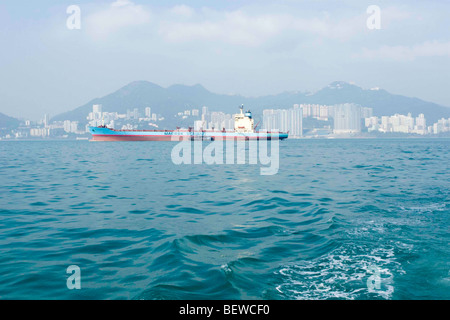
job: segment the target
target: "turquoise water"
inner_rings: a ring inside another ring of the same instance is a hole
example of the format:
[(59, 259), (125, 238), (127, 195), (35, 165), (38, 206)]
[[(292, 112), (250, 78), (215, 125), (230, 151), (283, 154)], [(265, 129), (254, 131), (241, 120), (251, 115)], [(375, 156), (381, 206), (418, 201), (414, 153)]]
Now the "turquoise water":
[[(277, 175), (260, 176), (260, 165), (174, 165), (171, 160), (172, 142), (91, 143), (86, 141), (60, 142), (54, 141), (0, 142), (0, 299), (450, 299), (449, 199), (450, 175), (450, 140), (405, 139), (401, 140), (288, 140), (280, 143), (280, 168)], [(66, 268), (75, 264), (81, 268), (81, 290), (68, 290)]]

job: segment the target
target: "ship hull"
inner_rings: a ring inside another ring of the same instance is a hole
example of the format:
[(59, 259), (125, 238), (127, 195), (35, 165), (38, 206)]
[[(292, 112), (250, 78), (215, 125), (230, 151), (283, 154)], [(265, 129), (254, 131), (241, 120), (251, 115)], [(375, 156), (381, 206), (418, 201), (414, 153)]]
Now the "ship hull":
[(193, 140), (203, 140), (207, 141), (222, 140), (271, 140), (276, 139), (283, 140), (289, 137), (287, 133), (258, 132), (246, 133), (208, 131), (183, 131), (179, 130), (171, 131), (145, 130), (136, 130), (132, 131), (122, 130), (115, 130), (107, 128), (97, 127), (90, 127), (89, 129), (92, 135), (92, 141), (170, 141)]
[(150, 136), (146, 135), (113, 135), (104, 134), (102, 135), (92, 135), (92, 137), (91, 141), (172, 141), (171, 137), (169, 136), (158, 136), (154, 135)]

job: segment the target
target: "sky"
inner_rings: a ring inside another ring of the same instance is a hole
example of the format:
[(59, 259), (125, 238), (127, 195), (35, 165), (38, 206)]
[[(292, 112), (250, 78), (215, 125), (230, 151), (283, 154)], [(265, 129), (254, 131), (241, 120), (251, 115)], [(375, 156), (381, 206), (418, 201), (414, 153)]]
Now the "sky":
[[(76, 108), (95, 98), (104, 96), (133, 81), (146, 80), (165, 87), (175, 84), (195, 85), (200, 84), (212, 92), (223, 94), (239, 94), (250, 97), (281, 93), (285, 91), (316, 91), (335, 81), (348, 81), (364, 88), (380, 87), (392, 93), (415, 97), (450, 107), (450, 1), (394, 0), (284, 0), (172, 1), (114, 0), (104, 1), (80, 0), (66, 1), (56, 0), (22, 1), (2, 0), (0, 4), (0, 112), (22, 119), (40, 120), (47, 114), (51, 116)], [(66, 12), (72, 4), (80, 9), (79, 29), (74, 28), (73, 11)], [(379, 17), (371, 8), (375, 5), (379, 10)]]

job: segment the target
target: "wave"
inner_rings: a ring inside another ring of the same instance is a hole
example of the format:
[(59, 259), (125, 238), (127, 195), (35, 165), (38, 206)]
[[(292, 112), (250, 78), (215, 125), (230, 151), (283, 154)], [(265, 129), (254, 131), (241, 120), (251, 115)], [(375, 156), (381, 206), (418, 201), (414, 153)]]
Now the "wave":
[[(309, 261), (304, 261), (295, 264), (283, 266), (275, 273), (280, 282), (275, 288), (280, 297), (284, 299), (346, 299), (350, 300), (359, 299), (391, 299), (395, 288), (394, 275), (403, 273), (400, 263), (396, 261), (393, 247), (377, 248), (371, 248), (367, 246), (350, 245), (339, 248), (322, 257)], [(369, 284), (373, 277), (379, 284)]]

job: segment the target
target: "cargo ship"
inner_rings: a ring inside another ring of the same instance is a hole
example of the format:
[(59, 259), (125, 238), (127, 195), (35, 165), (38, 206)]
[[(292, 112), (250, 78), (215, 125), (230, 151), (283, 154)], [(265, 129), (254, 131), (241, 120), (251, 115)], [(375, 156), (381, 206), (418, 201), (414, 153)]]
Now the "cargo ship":
[(250, 111), (243, 112), (243, 106), (240, 106), (240, 113), (234, 115), (234, 130), (193, 130), (192, 128), (171, 130), (116, 130), (103, 125), (96, 127), (89, 127), (89, 130), (92, 135), (91, 141), (170, 141), (193, 140), (203, 140), (207, 141), (222, 140), (269, 140), (276, 139), (283, 140), (288, 138), (288, 133), (273, 131), (257, 131)]

